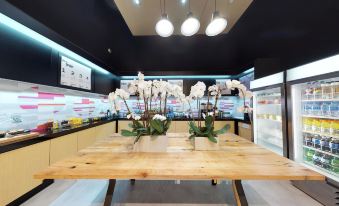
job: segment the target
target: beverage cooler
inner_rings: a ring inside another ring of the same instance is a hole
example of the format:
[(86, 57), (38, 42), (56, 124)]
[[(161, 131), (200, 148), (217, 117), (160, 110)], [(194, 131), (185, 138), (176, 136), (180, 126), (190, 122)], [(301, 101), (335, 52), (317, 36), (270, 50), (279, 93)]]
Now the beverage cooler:
[(251, 87), (250, 87), (253, 92), (253, 126), (254, 142), (282, 156), (288, 156), (286, 129), (285, 91), (284, 76), (284, 72), (280, 72), (272, 75), (251, 81)]
[(290, 158), (313, 170), (325, 175), (327, 179), (325, 183), (300, 182), (295, 181), (293, 184), (325, 205), (334, 205), (339, 204), (338, 198), (339, 190), (339, 116), (339, 55), (288, 70), (286, 79), (289, 97), (288, 111), (289, 121), (290, 153)]

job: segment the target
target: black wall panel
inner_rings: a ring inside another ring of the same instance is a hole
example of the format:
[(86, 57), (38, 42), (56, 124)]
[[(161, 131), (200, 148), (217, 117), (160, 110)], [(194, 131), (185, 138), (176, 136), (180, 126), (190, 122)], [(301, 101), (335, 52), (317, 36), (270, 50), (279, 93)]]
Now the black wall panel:
[[(46, 85), (51, 86), (62, 87), (59, 82), (60, 59), (59, 52), (43, 44), (10, 28), (5, 25), (0, 23), (0, 78), (10, 79), (15, 80)], [(103, 94), (106, 94), (114, 89), (113, 74), (105, 75), (97, 72), (93, 70), (94, 82), (92, 85), (92, 92)], [(0, 2), (0, 12), (9, 13), (12, 15), (16, 14), (19, 16), (26, 16), (22, 12), (6, 3), (7, 2)], [(35, 29), (39, 27), (41, 30), (37, 31), (43, 34), (42, 30), (52, 33), (55, 33), (27, 16), (26, 20), (29, 19)], [(90, 58), (88, 59), (94, 62), (96, 61)], [(81, 54), (86, 58), (88, 58), (88, 56)]]

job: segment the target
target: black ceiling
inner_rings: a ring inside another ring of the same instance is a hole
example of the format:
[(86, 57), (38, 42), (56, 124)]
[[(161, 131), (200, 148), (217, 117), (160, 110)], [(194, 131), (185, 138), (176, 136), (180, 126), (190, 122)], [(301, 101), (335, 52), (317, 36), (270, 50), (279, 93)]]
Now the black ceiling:
[[(252, 66), (257, 58), (275, 58), (281, 61), (281, 68), (287, 68), (334, 54), (339, 52), (339, 0), (254, 0), (250, 6), (229, 33), (215, 37), (208, 37), (204, 35), (197, 35), (193, 37), (173, 36), (169, 38), (163, 38), (156, 36), (132, 36), (127, 26), (112, 0), (7, 0), (12, 4), (103, 62), (111, 67), (114, 74), (134, 74), (138, 70), (144, 71), (148, 74), (169, 74), (173, 73), (180, 74), (236, 74)], [(111, 47), (111, 54), (106, 50)]]

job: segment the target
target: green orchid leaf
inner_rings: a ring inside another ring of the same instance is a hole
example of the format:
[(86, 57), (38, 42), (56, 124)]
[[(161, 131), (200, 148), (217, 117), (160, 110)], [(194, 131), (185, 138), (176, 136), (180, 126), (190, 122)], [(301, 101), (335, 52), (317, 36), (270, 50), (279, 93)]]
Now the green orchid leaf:
[(211, 116), (206, 116), (205, 121), (205, 125), (208, 129), (208, 127), (212, 127), (213, 121), (213, 117)]
[(121, 130), (121, 135), (124, 136), (137, 136), (137, 134), (138, 133), (134, 132), (127, 130)]
[(189, 126), (193, 131), (195, 134), (196, 135), (198, 136), (203, 135), (203, 131), (202, 133), (199, 128), (195, 125), (195, 123), (191, 121), (190, 123), (189, 121)]
[(151, 120), (150, 124), (153, 129), (157, 131), (157, 133), (162, 134), (164, 131), (164, 127), (163, 123), (159, 120)]
[(223, 125), (225, 126), (223, 127), (219, 130), (215, 131), (216, 136), (217, 135), (220, 134), (224, 134), (225, 133), (230, 129), (230, 125), (229, 124), (225, 124), (227, 125)]
[(214, 142), (212, 143), (217, 143), (217, 139), (211, 134), (209, 134), (208, 137), (209, 141)]

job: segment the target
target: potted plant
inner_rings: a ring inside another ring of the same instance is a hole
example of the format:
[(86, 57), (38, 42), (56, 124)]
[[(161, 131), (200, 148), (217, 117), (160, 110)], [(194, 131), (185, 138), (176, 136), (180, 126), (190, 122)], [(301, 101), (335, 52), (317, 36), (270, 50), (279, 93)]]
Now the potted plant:
[[(172, 96), (176, 98), (182, 98), (184, 95), (180, 87), (161, 80), (145, 81), (143, 73), (138, 73), (138, 80), (133, 80), (129, 85), (128, 92), (117, 88), (115, 92), (110, 93), (109, 97), (111, 102), (116, 102), (117, 98), (122, 99), (128, 111), (127, 118), (133, 121), (129, 124), (130, 130), (122, 130), (120, 135), (127, 136), (131, 136), (135, 137), (134, 146), (134, 151), (149, 152), (163, 152), (167, 151), (168, 139), (166, 135), (172, 121), (166, 118), (167, 108), (167, 99)], [(138, 110), (142, 111), (141, 114), (137, 114), (130, 109), (126, 101), (130, 97), (130, 93), (136, 95)], [(158, 106), (154, 107), (155, 106), (151, 103), (156, 101)]]
[[(242, 98), (243, 98), (243, 106), (237, 108), (238, 112), (243, 113), (244, 113), (244, 117), (246, 114), (252, 125), (252, 114), (253, 108), (251, 107), (249, 102), (250, 102), (253, 96), (253, 94), (251, 91), (247, 90), (246, 86), (240, 83), (239, 81), (235, 80), (228, 80), (226, 83), (227, 90), (228, 89), (233, 90), (237, 89), (239, 92), (239, 97)], [(246, 119), (245, 116), (244, 118)], [(249, 101), (246, 101), (247, 100)]]
[[(210, 86), (208, 89), (207, 96), (208, 94), (207, 105), (210, 105), (210, 100), (214, 99), (214, 105), (211, 112), (208, 109), (206, 113), (201, 113), (200, 106), (200, 100), (204, 95), (206, 89), (206, 85), (202, 82), (198, 82), (197, 84), (191, 87), (191, 91), (189, 97), (187, 101), (190, 106), (190, 102), (194, 100), (197, 101), (198, 107), (198, 121), (193, 120), (189, 122), (189, 127), (190, 139), (194, 139), (195, 150), (219, 150), (219, 142), (218, 135), (225, 133), (229, 129), (230, 125), (226, 125), (219, 130), (215, 130), (214, 125), (215, 119), (217, 112), (216, 108), (218, 100), (221, 95), (221, 89), (216, 85)], [(204, 123), (204, 126), (202, 123), (202, 118)]]

